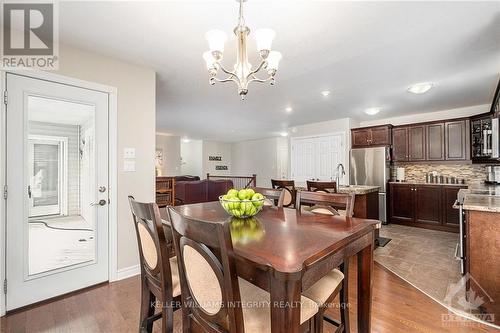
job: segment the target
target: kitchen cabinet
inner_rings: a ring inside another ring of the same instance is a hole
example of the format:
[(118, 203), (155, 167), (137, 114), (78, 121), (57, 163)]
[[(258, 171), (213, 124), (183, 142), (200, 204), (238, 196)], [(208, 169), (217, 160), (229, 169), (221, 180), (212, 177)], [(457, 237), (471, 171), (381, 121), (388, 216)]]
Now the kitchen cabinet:
[(425, 125), (418, 125), (414, 126), (410, 126), (408, 129), (408, 161), (422, 161), (426, 160), (425, 149), (426, 140)]
[(391, 133), (392, 125), (383, 125), (381, 126), (351, 129), (352, 143), (352, 148), (363, 148), (373, 146), (386, 146), (391, 145), (391, 140), (392, 136)]
[(457, 232), (459, 231), (458, 225), (459, 221), (458, 210), (451, 208), (457, 197), (458, 190), (467, 186), (462, 186), (439, 184), (417, 184), (389, 183), (389, 216), (388, 221), (392, 223), (425, 228), (439, 230)]
[(389, 221), (393, 223), (400, 223), (404, 224), (413, 222), (414, 218), (414, 204), (413, 185), (401, 184), (396, 185), (392, 184), (389, 187), (390, 204)]
[(470, 146), (468, 133), (469, 131), (469, 120), (459, 120), (455, 121), (444, 122), (445, 134), (445, 160), (466, 160), (470, 158), (469, 146)]
[(432, 124), (426, 125), (426, 135), (427, 139), (426, 142), (426, 160), (431, 161), (441, 161), (445, 159), (445, 125), (442, 123)]
[(461, 161), (470, 159), (469, 146), (469, 138), (468, 133), (469, 123), (469, 119), (458, 119), (458, 120), (434, 122), (399, 126), (394, 127), (392, 131), (393, 139), (393, 161), (398, 162), (409, 162), (440, 161)]
[(394, 127), (392, 133), (393, 131), (393, 161), (408, 161), (408, 127)]
[(415, 223), (428, 223), (437, 225), (441, 224), (442, 214), (442, 195), (440, 189), (435, 186), (418, 185), (413, 187), (414, 194), (415, 210)]

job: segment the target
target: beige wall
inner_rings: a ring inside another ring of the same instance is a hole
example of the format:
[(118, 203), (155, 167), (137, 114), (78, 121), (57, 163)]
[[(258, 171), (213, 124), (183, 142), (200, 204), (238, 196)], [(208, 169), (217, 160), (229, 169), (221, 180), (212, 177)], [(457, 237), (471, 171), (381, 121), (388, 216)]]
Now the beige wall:
[[(206, 174), (209, 173), (215, 175), (232, 175), (231, 160), (231, 143), (220, 142), (212, 141), (203, 141), (202, 150), (202, 157), (203, 175), (202, 179), (206, 178)], [(221, 156), (223, 161), (209, 161), (209, 156)], [(224, 171), (214, 169), (218, 165), (224, 165), (228, 167), (228, 170)]]
[[(60, 45), (60, 68), (57, 73), (65, 76), (112, 86), (117, 88), (117, 140), (118, 162), (118, 182), (117, 187), (118, 200), (117, 204), (118, 252), (117, 265), (118, 269), (125, 268), (138, 264), (138, 255), (135, 234), (127, 199), (127, 195), (134, 195), (138, 200), (149, 201), (154, 201), (155, 175), (154, 163), (155, 149), (155, 113), (156, 109), (155, 94), (155, 72), (148, 68), (132, 65), (116, 59)], [(125, 147), (136, 148), (136, 172), (123, 172), (123, 151)]]
[(279, 171), (279, 152), (280, 146), (285, 145), (286, 149), (287, 142), (286, 138), (270, 138), (237, 142), (233, 143), (231, 148), (232, 168), (232, 174), (244, 176), (255, 174), (257, 175), (257, 186), (266, 187), (271, 187), (271, 179), (276, 179), (281, 178)]
[(175, 176), (180, 175), (181, 171), (181, 138), (178, 136), (169, 136), (160, 134), (156, 134), (156, 149), (162, 149), (163, 153), (163, 159), (162, 176)]

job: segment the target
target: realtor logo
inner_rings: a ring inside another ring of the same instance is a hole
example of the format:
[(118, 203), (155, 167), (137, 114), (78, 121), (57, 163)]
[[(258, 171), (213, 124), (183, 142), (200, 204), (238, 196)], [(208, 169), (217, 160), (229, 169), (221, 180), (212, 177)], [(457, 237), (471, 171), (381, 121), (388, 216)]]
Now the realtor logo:
[(2, 46), (2, 56), (1, 69), (7, 70), (20, 69), (35, 68), (47, 70), (57, 69), (58, 51), (58, 35), (56, 11), (56, 3), (7, 3), (3, 2), (2, 7), (3, 28), (2, 35), (3, 39)]

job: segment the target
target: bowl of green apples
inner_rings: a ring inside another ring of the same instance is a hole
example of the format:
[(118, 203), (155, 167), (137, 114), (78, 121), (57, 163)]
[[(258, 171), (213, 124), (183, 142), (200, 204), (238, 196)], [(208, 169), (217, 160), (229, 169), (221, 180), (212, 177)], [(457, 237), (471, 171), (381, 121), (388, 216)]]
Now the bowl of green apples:
[(219, 197), (219, 200), (222, 206), (229, 215), (239, 218), (247, 218), (256, 215), (262, 208), (264, 204), (265, 198), (262, 194), (258, 193), (251, 189), (244, 189), (238, 190), (234, 189), (230, 189), (226, 194)]

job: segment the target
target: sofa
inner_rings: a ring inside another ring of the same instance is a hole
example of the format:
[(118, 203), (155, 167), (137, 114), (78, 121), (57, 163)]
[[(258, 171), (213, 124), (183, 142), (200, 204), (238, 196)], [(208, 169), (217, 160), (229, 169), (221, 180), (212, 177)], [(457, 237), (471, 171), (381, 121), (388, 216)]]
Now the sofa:
[(188, 181), (175, 181), (175, 205), (179, 205), (200, 203), (204, 202), (217, 201), (219, 196), (225, 194), (229, 189), (233, 188), (233, 182), (230, 180), (206, 180)]

